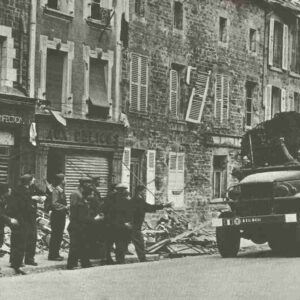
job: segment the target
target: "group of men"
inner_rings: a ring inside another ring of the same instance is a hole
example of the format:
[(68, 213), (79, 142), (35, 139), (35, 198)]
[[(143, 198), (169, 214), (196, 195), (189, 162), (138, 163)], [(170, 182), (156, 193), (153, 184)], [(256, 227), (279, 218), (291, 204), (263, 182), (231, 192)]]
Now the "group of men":
[[(145, 187), (141, 185), (137, 187), (135, 195), (132, 199), (126, 185), (120, 184), (115, 185), (106, 198), (102, 198), (98, 190), (99, 178), (83, 177), (79, 181), (78, 189), (72, 193), (68, 204), (64, 190), (65, 184), (64, 174), (56, 174), (53, 184), (53, 188), (46, 201), (45, 195), (35, 187), (33, 176), (26, 174), (21, 177), (21, 184), (12, 194), (6, 185), (0, 185), (0, 229), (4, 224), (11, 227), (11, 251), (10, 260), (11, 266), (17, 274), (27, 274), (22, 268), (23, 262), (28, 265), (37, 265), (34, 259), (35, 254), (37, 231), (36, 223), (38, 203), (46, 203), (50, 212), (51, 233), (48, 260), (63, 261), (60, 251), (67, 215), (69, 215), (70, 222), (67, 229), (70, 237), (70, 245), (67, 263), (67, 269), (72, 269), (78, 266), (79, 260), (83, 268), (90, 267), (91, 249), (98, 242), (102, 242), (105, 250), (105, 259), (108, 264), (117, 263), (122, 265), (125, 261), (125, 257), (130, 241), (134, 244), (139, 261), (146, 261), (143, 236), (141, 230), (146, 212), (151, 212), (171, 206), (171, 203), (156, 205), (150, 205), (145, 200)], [(114, 245), (116, 262), (110, 257)], [(0, 243), (1, 241), (1, 230), (0, 232)]]

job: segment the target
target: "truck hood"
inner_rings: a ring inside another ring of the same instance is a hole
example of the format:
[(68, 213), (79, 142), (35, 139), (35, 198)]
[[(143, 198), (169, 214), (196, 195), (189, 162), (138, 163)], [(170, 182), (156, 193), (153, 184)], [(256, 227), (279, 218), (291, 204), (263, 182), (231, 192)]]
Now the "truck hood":
[(277, 181), (287, 181), (299, 179), (300, 181), (300, 171), (296, 170), (292, 170), (288, 171), (289, 170), (285, 171), (280, 171), (266, 172), (254, 174), (252, 174), (246, 177), (242, 180), (241, 180), (240, 184), (257, 183), (271, 183)]

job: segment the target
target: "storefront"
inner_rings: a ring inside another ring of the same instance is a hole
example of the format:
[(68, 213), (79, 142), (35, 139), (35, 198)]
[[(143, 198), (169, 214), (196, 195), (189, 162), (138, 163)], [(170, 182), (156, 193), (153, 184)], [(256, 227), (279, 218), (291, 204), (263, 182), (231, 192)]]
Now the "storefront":
[(0, 183), (7, 183), (12, 187), (16, 186), (20, 174), (34, 170), (34, 147), (30, 144), (29, 135), (30, 127), (33, 121), (34, 113), (34, 100), (26, 98), (13, 96), (3, 95), (0, 94)]
[(104, 122), (75, 119), (67, 119), (66, 126), (61, 125), (53, 116), (40, 115), (36, 115), (37, 125), (38, 148), (37, 163), (37, 176), (42, 180), (46, 178), (48, 182), (52, 182), (55, 174), (62, 172), (66, 175), (66, 190), (67, 198), (78, 186), (78, 181), (81, 176), (95, 176), (100, 177), (100, 185), (99, 190), (102, 196), (105, 197), (112, 183), (119, 180), (121, 165), (122, 155), (124, 147), (124, 137), (123, 126), (118, 124)]

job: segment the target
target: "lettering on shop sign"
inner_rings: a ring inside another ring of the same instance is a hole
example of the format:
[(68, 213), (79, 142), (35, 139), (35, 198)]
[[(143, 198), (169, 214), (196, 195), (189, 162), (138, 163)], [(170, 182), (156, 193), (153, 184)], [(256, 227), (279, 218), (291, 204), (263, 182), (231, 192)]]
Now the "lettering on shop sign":
[(119, 144), (119, 140), (120, 136), (119, 134), (114, 132), (108, 131), (103, 132), (103, 131), (99, 132), (85, 129), (79, 129), (69, 130), (57, 128), (58, 129), (49, 129), (46, 139), (49, 140), (54, 141), (75, 142), (81, 144), (101, 145), (110, 146), (115, 146)]
[(0, 115), (0, 123), (15, 124), (23, 124), (23, 120), (22, 117), (18, 116), (10, 115)]

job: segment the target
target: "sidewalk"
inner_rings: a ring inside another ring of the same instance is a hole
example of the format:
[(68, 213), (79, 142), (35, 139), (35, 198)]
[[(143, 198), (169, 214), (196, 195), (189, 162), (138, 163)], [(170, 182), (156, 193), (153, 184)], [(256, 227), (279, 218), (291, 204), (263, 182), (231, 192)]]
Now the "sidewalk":
[[(54, 270), (66, 269), (67, 258), (67, 254), (62, 254), (65, 260), (61, 261), (48, 261), (47, 257), (49, 253), (45, 252), (44, 253), (35, 255), (35, 259), (39, 266), (29, 266), (25, 265), (22, 269), (30, 274), (33, 273), (39, 273)], [(14, 270), (10, 267), (9, 258), (9, 254), (7, 254), (0, 258), (0, 271), (1, 273), (0, 277), (15, 276), (22, 276), (20, 275), (16, 275)], [(126, 263), (135, 263), (139, 262), (136, 255), (127, 255), (125, 259)], [(91, 262), (93, 267), (98, 266), (105, 265), (101, 259), (92, 259)], [(155, 255), (147, 255), (147, 261), (157, 261), (160, 259), (159, 255), (153, 254)]]

